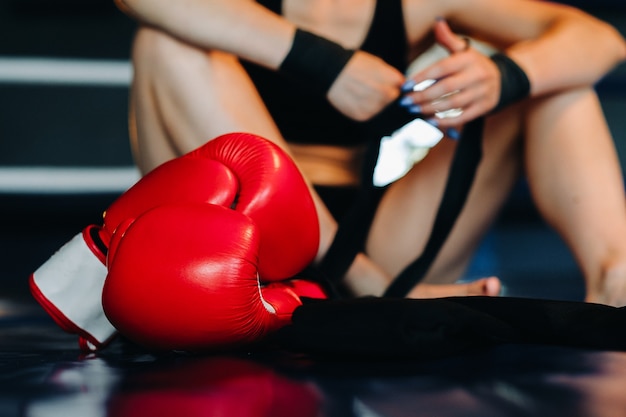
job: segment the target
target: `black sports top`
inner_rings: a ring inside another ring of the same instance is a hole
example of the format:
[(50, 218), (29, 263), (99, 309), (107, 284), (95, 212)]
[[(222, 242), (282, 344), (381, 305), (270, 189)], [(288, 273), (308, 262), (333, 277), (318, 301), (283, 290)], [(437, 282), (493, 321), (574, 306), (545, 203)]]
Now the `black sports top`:
[[(405, 110), (400, 110), (396, 103), (392, 103), (387, 110), (366, 122), (357, 122), (343, 115), (332, 106), (323, 94), (313, 89), (304, 81), (290, 78), (283, 74), (246, 62), (242, 63), (247, 70), (283, 136), (288, 142), (304, 144), (330, 144), (348, 146), (363, 144), (389, 134), (409, 119)], [(408, 67), (408, 48), (402, 10), (401, 0), (378, 0), (369, 31), (360, 49), (379, 57), (402, 72)], [(278, 14), (282, 14), (282, 0), (256, 0), (261, 4)]]

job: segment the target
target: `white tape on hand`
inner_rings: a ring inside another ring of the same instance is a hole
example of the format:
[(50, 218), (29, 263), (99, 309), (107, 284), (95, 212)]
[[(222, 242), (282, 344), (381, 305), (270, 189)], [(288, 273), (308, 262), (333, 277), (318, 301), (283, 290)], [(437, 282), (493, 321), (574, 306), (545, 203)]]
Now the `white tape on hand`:
[(396, 131), (390, 136), (383, 137), (381, 141), (378, 159), (374, 169), (373, 180), (373, 184), (378, 187), (384, 187), (401, 178), (417, 163), (425, 157), (431, 148), (435, 146), (444, 136), (440, 130), (422, 119), (415, 119), (402, 127)]

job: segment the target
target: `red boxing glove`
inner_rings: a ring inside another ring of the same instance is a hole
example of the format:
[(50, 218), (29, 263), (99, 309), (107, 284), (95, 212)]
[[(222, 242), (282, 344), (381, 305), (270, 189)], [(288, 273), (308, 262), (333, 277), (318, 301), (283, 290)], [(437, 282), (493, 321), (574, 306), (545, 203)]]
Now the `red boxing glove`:
[[(150, 173), (128, 192), (121, 196), (104, 214), (105, 241), (119, 224), (140, 214), (153, 207), (174, 202), (205, 202), (231, 208), (252, 218), (261, 232), (259, 274), (264, 281), (281, 280), (297, 274), (316, 255), (319, 244), (319, 226), (316, 210), (306, 182), (292, 159), (276, 144), (252, 134), (242, 133), (232, 133), (215, 138), (199, 148), (175, 160), (167, 162)], [(294, 240), (294, 230), (298, 230), (298, 238)]]
[[(125, 229), (116, 231), (111, 243), (109, 273), (103, 290), (103, 305), (107, 316), (117, 329), (128, 338), (150, 348), (193, 351), (220, 349), (257, 342), (273, 331), (289, 323), (293, 310), (301, 304), (300, 295), (324, 297), (322, 289), (315, 283), (272, 282), (266, 286), (261, 284), (258, 271), (262, 231), (250, 217), (228, 208), (207, 204), (187, 204), (157, 207), (140, 216)], [(294, 263), (291, 259), (280, 260), (276, 254), (275, 262)], [(297, 236), (283, 243), (284, 248), (290, 246)], [(302, 262), (299, 267), (304, 268), (307, 262)]]
[(259, 273), (263, 281), (281, 280), (299, 273), (316, 255), (319, 244), (319, 224), (315, 207), (308, 186), (292, 159), (274, 143), (249, 134), (232, 134), (217, 138), (185, 156), (188, 159), (198, 158), (215, 160), (223, 164), (223, 169), (234, 173), (237, 183), (233, 185), (237, 190), (236, 198), (223, 205), (234, 209), (250, 217), (260, 230), (261, 238), (259, 253)]
[[(174, 202), (194, 202), (233, 206), (254, 218), (263, 230), (272, 230), (261, 243), (261, 252), (268, 254), (259, 269), (267, 280), (280, 279), (297, 273), (312, 251), (317, 251), (319, 236), (317, 218), (310, 194), (301, 192), (307, 187), (295, 164), (279, 147), (255, 135), (235, 133), (221, 136), (195, 151), (157, 167), (121, 196), (105, 211), (103, 226), (90, 226), (65, 245), (31, 276), (30, 285), (33, 296), (65, 331), (78, 334), (81, 348), (85, 350), (95, 350), (105, 345), (115, 335), (115, 329), (108, 321), (102, 309), (101, 294), (107, 270), (104, 264), (111, 235), (122, 222), (128, 222), (151, 208)], [(302, 238), (284, 253), (293, 261), (274, 265), (271, 255), (281, 239), (288, 237), (291, 229), (296, 226), (301, 216), (312, 219), (308, 228), (302, 230)]]
[(32, 274), (29, 280), (30, 289), (33, 296), (62, 329), (79, 336), (79, 345), (82, 351), (92, 351), (104, 347), (116, 334), (115, 328), (109, 323), (103, 311), (101, 302), (102, 288), (107, 273), (106, 264), (107, 250), (111, 234), (123, 219), (133, 218), (153, 207), (170, 202), (190, 201), (226, 204), (235, 198), (237, 190), (231, 173), (223, 170), (217, 162), (209, 160), (187, 160), (175, 159), (158, 167), (141, 179), (114, 202), (105, 212), (102, 226), (90, 225), (66, 244)]
[[(131, 193), (127, 193), (117, 200), (105, 214), (105, 228), (108, 236), (115, 230), (106, 225), (117, 225), (153, 207), (172, 202), (196, 202), (203, 201), (231, 208), (252, 218), (261, 231), (259, 273), (263, 281), (281, 280), (299, 273), (317, 252), (319, 244), (319, 225), (315, 207), (308, 187), (301, 173), (291, 158), (276, 144), (252, 134), (242, 133), (232, 133), (215, 138), (199, 148), (158, 168), (147, 175), (155, 177), (150, 181), (142, 180)], [(153, 184), (158, 184), (162, 190), (161, 194), (154, 192)], [(298, 238), (294, 239), (293, 230), (298, 230)], [(138, 207), (137, 201), (146, 202)], [(167, 177), (174, 171), (174, 178)], [(155, 175), (157, 170), (163, 175)]]

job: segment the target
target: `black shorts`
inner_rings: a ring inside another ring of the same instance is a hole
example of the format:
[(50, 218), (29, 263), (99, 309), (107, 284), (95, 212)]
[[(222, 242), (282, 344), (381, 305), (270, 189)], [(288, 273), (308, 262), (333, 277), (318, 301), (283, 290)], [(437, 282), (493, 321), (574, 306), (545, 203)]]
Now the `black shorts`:
[(315, 186), (314, 188), (329, 210), (335, 219), (339, 222), (354, 203), (356, 199), (359, 189), (357, 186)]

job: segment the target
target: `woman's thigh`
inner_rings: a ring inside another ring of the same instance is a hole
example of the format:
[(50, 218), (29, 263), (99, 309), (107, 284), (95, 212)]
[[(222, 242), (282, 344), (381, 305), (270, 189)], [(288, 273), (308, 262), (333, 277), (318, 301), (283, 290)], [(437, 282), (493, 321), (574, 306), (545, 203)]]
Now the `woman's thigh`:
[(140, 28), (133, 44), (134, 79), (131, 92), (130, 127), (133, 152), (140, 168), (145, 172), (170, 159), (196, 148), (211, 139), (225, 133), (237, 131), (251, 132), (280, 143), (282, 139), (279, 132), (246, 72), (234, 56), (216, 51), (203, 51), (151, 28)]
[[(454, 282), (460, 277), (469, 262), (474, 251), (500, 209), (519, 175), (522, 165), (521, 134), (523, 104), (519, 104), (487, 119), (483, 134), (483, 156), (465, 205), (447, 239), (440, 251), (424, 281), (442, 283)], [(392, 185), (384, 196), (374, 220), (366, 246), (368, 255), (391, 276), (396, 276), (421, 253), (430, 234), (436, 212), (442, 197), (449, 170), (456, 147), (456, 142), (445, 138), (402, 179)]]

